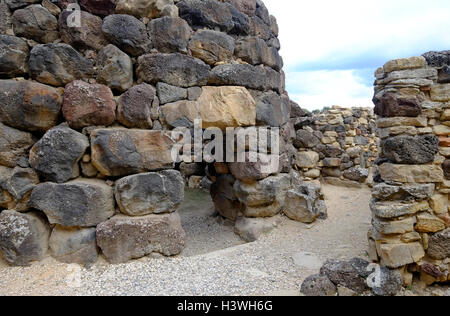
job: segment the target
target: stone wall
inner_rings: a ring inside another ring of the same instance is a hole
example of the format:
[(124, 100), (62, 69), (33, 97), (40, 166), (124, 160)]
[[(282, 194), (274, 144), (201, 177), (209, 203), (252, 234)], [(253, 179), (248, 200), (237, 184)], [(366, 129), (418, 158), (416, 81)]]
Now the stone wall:
[[(291, 168), (296, 152), (292, 145), (294, 128), (290, 121), (291, 104), (285, 90), (277, 23), (260, 0), (138, 0), (80, 0), (81, 12), (73, 9), (74, 0), (0, 0), (0, 189), (0, 251), (8, 263), (22, 266), (43, 258), (49, 253), (60, 261), (90, 265), (96, 261), (100, 250), (109, 262), (118, 263), (157, 252), (167, 256), (178, 255), (185, 246), (185, 236), (177, 210), (183, 199), (185, 177), (195, 187), (202, 178), (204, 187), (209, 187), (219, 214), (236, 222), (236, 231), (247, 240), (252, 240), (274, 225), (271, 218), (283, 212), (292, 219), (309, 222), (327, 215), (319, 185), (303, 182)], [(170, 152), (179, 139), (172, 132), (192, 130), (196, 119), (202, 119), (202, 127), (259, 129), (263, 127), (280, 128), (280, 168), (267, 170), (265, 154), (258, 155), (258, 162), (227, 163), (203, 161), (196, 163), (175, 163)], [(77, 26), (78, 13), (82, 27)], [(284, 204), (288, 194), (290, 203)]]
[(341, 184), (358, 186), (359, 183), (364, 183), (368, 178), (373, 162), (377, 156), (379, 142), (376, 134), (375, 117), (371, 108), (345, 108), (334, 106), (330, 109), (310, 113), (300, 109), (297, 104), (293, 104), (293, 109), (298, 109), (291, 112), (291, 119), (296, 131), (296, 137), (293, 144), (298, 150), (295, 166), (305, 179), (316, 179), (321, 178), (332, 184)]
[(449, 143), (450, 127), (450, 51), (426, 53), (422, 56), (390, 61), (376, 71), (375, 94), (374, 99), (378, 133), (381, 139), (381, 151), (378, 159), (372, 194), (371, 208), (373, 217), (372, 228), (369, 233), (370, 255), (372, 260), (379, 261), (385, 266), (402, 271), (405, 284), (410, 284), (412, 280), (412, 272), (420, 272), (422, 279), (428, 284), (450, 280), (450, 220), (448, 198), (450, 191), (449, 173), (450, 159)]

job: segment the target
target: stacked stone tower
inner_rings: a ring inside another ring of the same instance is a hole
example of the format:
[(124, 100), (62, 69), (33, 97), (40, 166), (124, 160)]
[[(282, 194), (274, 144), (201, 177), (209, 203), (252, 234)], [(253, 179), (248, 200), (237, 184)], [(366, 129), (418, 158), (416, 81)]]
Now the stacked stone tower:
[[(292, 144), (295, 132), (291, 119), (291, 104), (285, 89), (277, 23), (260, 0), (94, 0), (42, 0), (0, 0), (0, 184), (0, 251), (9, 264), (24, 265), (43, 258), (49, 253), (60, 261), (90, 265), (96, 261), (100, 251), (111, 262), (116, 263), (158, 252), (167, 256), (178, 255), (185, 246), (185, 236), (177, 210), (183, 200), (185, 179), (193, 175), (202, 177), (204, 186), (209, 187), (219, 215), (240, 222), (240, 231), (259, 217), (272, 217), (284, 211), (292, 218), (309, 222), (326, 213), (319, 185), (302, 184), (298, 174), (290, 171), (297, 154)], [(172, 131), (192, 130), (197, 119), (202, 119), (202, 128), (215, 127), (221, 130), (238, 127), (248, 129), (272, 128), (280, 136), (279, 167), (267, 170), (265, 154), (260, 154), (256, 162), (238, 162), (232, 163), (201, 161), (176, 163), (172, 150), (178, 140)], [(285, 206), (287, 193), (293, 203)], [(248, 240), (258, 236), (246, 234)]]
[(372, 194), (373, 198), (371, 205), (373, 217), (373, 229), (369, 232), (370, 254), (372, 259), (390, 268), (399, 268), (403, 271), (405, 285), (412, 282), (412, 272), (420, 272), (423, 279), (427, 284), (450, 281), (450, 221), (448, 197), (450, 192), (449, 173), (450, 159), (449, 143), (450, 127), (450, 51), (427, 53), (422, 56), (390, 61), (376, 72), (375, 93), (374, 101), (376, 108), (378, 133), (381, 139), (381, 150), (377, 163), (378, 169)]

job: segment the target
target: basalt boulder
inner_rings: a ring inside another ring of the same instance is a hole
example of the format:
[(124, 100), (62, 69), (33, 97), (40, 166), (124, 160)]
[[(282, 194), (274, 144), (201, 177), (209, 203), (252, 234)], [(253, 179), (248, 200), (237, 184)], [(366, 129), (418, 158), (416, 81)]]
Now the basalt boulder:
[(142, 217), (130, 217), (118, 215), (107, 221), (97, 226), (97, 242), (107, 260), (112, 263), (123, 263), (128, 261), (146, 256), (152, 253), (159, 253), (166, 256), (172, 256), (180, 254), (185, 247), (186, 239), (186, 235), (181, 225), (180, 217), (176, 212), (171, 214), (155, 215), (149, 215)]
[(28, 166), (28, 154), (30, 149), (34, 144), (37, 140), (32, 134), (25, 132), (12, 128), (0, 123), (0, 165), (6, 166), (12, 168), (18, 166)]
[(34, 40), (41, 43), (50, 43), (58, 39), (59, 35), (58, 28), (58, 23), (56, 17), (49, 12), (46, 8), (36, 4), (37, 5), (31, 5), (25, 8), (14, 11), (12, 18), (14, 32), (16, 36), (23, 37)]
[(103, 20), (102, 30), (106, 38), (113, 44), (123, 51), (133, 56), (139, 56), (148, 52), (151, 48), (151, 43), (144, 23), (132, 16), (121, 14), (114, 15), (110, 15)]
[(189, 43), (189, 49), (193, 56), (202, 60), (206, 63), (210, 65), (214, 65), (219, 62), (226, 62), (232, 59), (235, 47), (235, 43), (234, 39), (230, 36), (222, 32), (218, 32), (213, 30), (198, 30), (192, 37)]
[(0, 121), (5, 124), (21, 130), (35, 132), (44, 132), (57, 124), (62, 104), (62, 98), (58, 90), (52, 87), (34, 82), (26, 81), (0, 80)]
[(425, 135), (423, 136), (399, 136), (391, 137), (382, 142), (381, 144), (383, 155), (394, 163), (405, 164), (426, 164), (434, 161), (436, 155), (439, 151), (439, 141), (437, 137), (433, 135)]
[(182, 52), (187, 52), (187, 47), (192, 31), (186, 21), (180, 18), (164, 17), (158, 19), (154, 19), (150, 21), (147, 27), (149, 32), (153, 48), (154, 48), (163, 53)]
[[(142, 83), (131, 88), (119, 97), (117, 107), (117, 118), (120, 123), (129, 128), (142, 128), (147, 129), (152, 128), (153, 125), (152, 118), (154, 110), (158, 108), (159, 104), (154, 88), (146, 83)], [(157, 119), (158, 115), (154, 118)]]
[(130, 57), (119, 49), (113, 45), (109, 45), (100, 50), (96, 61), (97, 69), (97, 81), (108, 86), (112, 89), (122, 92), (126, 91), (133, 86), (133, 63)]
[(29, 49), (27, 43), (22, 39), (14, 36), (4, 35), (0, 35), (0, 75), (10, 77), (22, 76), (28, 73), (28, 67)]
[(113, 216), (115, 211), (114, 204), (113, 188), (101, 180), (83, 179), (78, 179), (62, 184), (58, 184), (49, 182), (40, 184), (32, 191), (29, 204), (33, 208), (43, 211), (51, 224), (58, 224), (65, 227), (93, 227), (107, 220)]
[(180, 204), (184, 199), (184, 181), (179, 171), (171, 170), (168, 170), (157, 173), (144, 173), (123, 178), (116, 182), (115, 189), (115, 194), (116, 200), (120, 209), (123, 214), (131, 216), (141, 216), (153, 214), (158, 214), (175, 212), (178, 208)]
[(49, 243), (50, 229), (44, 218), (36, 212), (24, 213), (20, 213), (14, 210), (5, 210), (0, 215), (0, 249), (4, 258), (9, 264), (19, 266), (29, 266), (34, 261), (40, 261), (46, 257)]
[(148, 83), (155, 84), (160, 81), (174, 86), (183, 87), (203, 86), (207, 84), (210, 73), (210, 67), (200, 60), (195, 58), (177, 53), (172, 54), (149, 54), (138, 57), (137, 75), (140, 80)]
[(89, 146), (89, 142), (86, 136), (71, 129), (66, 124), (62, 124), (51, 129), (34, 145), (30, 151), (30, 165), (46, 179), (53, 182), (62, 183), (79, 176), (79, 168), (78, 163)]
[(109, 176), (123, 176), (150, 171), (156, 171), (166, 169), (172, 169), (174, 166), (174, 161), (172, 155), (172, 148), (175, 142), (168, 133), (162, 131), (115, 128), (109, 129), (100, 129), (94, 130), (91, 134), (91, 140), (92, 162), (97, 169), (103, 174)]
[(106, 126), (110, 125), (115, 121), (116, 115), (116, 103), (113, 95), (111, 91), (107, 86), (99, 84), (89, 84), (83, 81), (78, 80), (72, 82), (66, 86), (64, 93), (64, 101), (62, 111), (64, 117), (70, 126), (75, 129), (81, 129), (90, 126)]
[(55, 86), (63, 86), (77, 79), (87, 79), (93, 76), (94, 70), (92, 61), (85, 58), (69, 45), (65, 44), (48, 44), (44, 45), (36, 45), (31, 51), (29, 65), (31, 77), (39, 82)]

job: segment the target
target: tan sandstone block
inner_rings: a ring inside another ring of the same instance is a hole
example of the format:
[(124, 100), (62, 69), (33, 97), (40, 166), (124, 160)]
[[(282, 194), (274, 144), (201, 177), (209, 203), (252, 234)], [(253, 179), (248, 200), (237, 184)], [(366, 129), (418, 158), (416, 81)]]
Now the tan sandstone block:
[(450, 127), (445, 125), (437, 125), (433, 127), (433, 131), (436, 135), (441, 136), (446, 136), (450, 135)]
[(405, 165), (385, 163), (379, 167), (379, 171), (382, 178), (386, 181), (393, 181), (405, 183), (439, 183), (444, 181), (444, 174), (442, 168), (438, 165)]
[(202, 94), (198, 100), (199, 108), (199, 112), (202, 120), (203, 128), (216, 127), (223, 129), (227, 127), (255, 126), (256, 122), (256, 102), (245, 87), (230, 86), (216, 87), (209, 86), (202, 88)]
[(425, 253), (421, 243), (417, 242), (412, 243), (404, 244), (383, 244), (379, 246), (379, 254), (381, 258), (382, 264), (388, 267), (393, 268), (398, 268), (402, 266), (420, 261), (425, 255)]
[(425, 67), (426, 65), (426, 60), (423, 56), (419, 56), (417, 57), (413, 57), (401, 59), (392, 60), (386, 63), (383, 67), (383, 71), (386, 73), (399, 70), (413, 69)]
[(438, 215), (447, 213), (448, 211), (448, 197), (447, 195), (439, 194), (435, 194), (430, 200), (430, 205), (434, 212), (434, 213)]
[(430, 92), (431, 98), (433, 101), (444, 102), (450, 101), (450, 84), (442, 84), (438, 85), (435, 85), (431, 87), (431, 91)]
[(415, 229), (417, 232), (424, 233), (433, 233), (444, 230), (446, 227), (444, 222), (439, 218), (432, 214), (428, 213), (422, 213), (417, 215), (417, 223)]
[(385, 128), (397, 126), (406, 126), (423, 127), (427, 127), (428, 121), (427, 117), (396, 117), (392, 118), (381, 118), (377, 119), (377, 127), (380, 128)]

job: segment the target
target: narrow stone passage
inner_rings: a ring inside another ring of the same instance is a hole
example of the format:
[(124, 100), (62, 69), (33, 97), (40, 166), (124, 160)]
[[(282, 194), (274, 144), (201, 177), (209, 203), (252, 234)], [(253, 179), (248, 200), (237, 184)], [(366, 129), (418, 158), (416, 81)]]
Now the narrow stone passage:
[(173, 258), (160, 258), (148, 257), (125, 264), (110, 265), (102, 260), (89, 270), (80, 269), (72, 265), (62, 264), (50, 258), (26, 268), (16, 267), (7, 267), (4, 262), (0, 263), (0, 294), (34, 294), (121, 295), (274, 295), (281, 294), (298, 295), (300, 286), (304, 278), (318, 271), (318, 264), (330, 258), (349, 259), (356, 256), (366, 258), (367, 240), (366, 234), (370, 224), (370, 212), (367, 206), (371, 191), (367, 188), (355, 189), (324, 185), (324, 191), (329, 212), (329, 218), (325, 221), (319, 221), (309, 226), (283, 218), (281, 224), (273, 231), (256, 242), (245, 244), (233, 234), (233, 228), (217, 222), (217, 218), (213, 216), (212, 207), (208, 194), (204, 195), (194, 191), (188, 191), (180, 212), (187, 235), (188, 244), (182, 256)]

